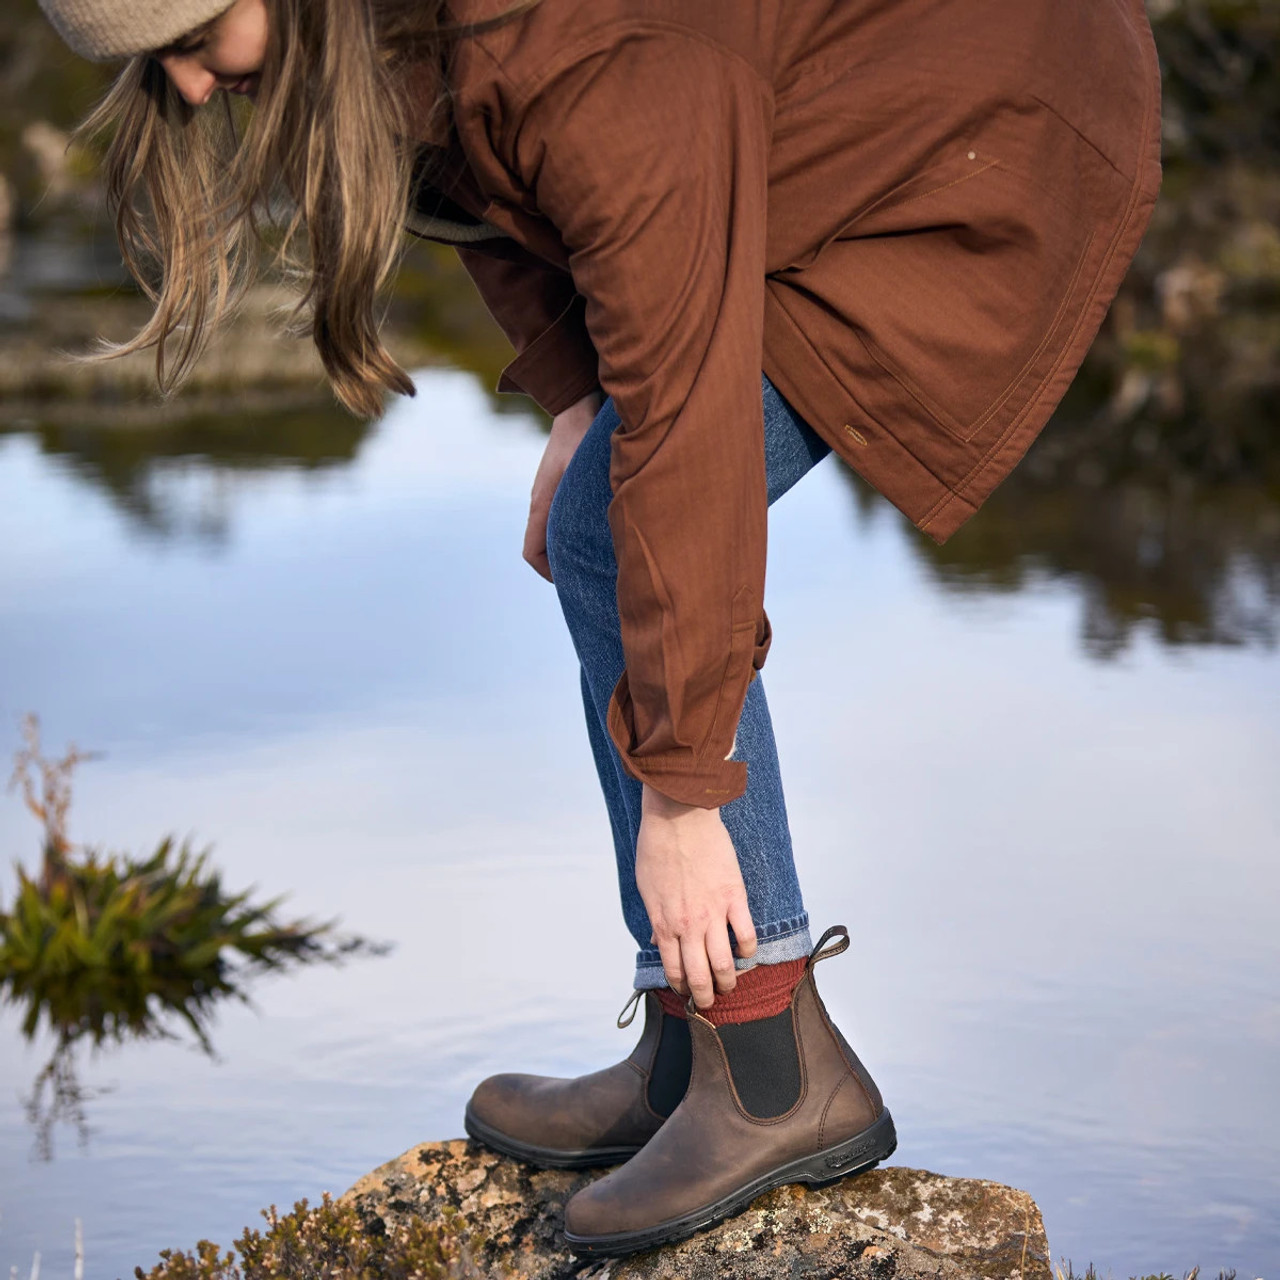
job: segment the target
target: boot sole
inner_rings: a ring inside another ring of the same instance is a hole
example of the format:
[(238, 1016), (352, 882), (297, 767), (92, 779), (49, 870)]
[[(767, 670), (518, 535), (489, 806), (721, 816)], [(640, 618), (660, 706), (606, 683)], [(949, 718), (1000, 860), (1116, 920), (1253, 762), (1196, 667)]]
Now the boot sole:
[(758, 1177), (719, 1200), (691, 1214), (639, 1231), (597, 1236), (577, 1236), (565, 1230), (565, 1238), (571, 1250), (579, 1256), (617, 1257), (681, 1241), (742, 1211), (761, 1194), (778, 1186), (803, 1182), (813, 1187), (824, 1186), (871, 1169), (893, 1153), (897, 1144), (896, 1133), (890, 1113), (886, 1109), (873, 1124), (856, 1136), (822, 1152), (790, 1162)]
[(464, 1128), (471, 1138), (496, 1151), (541, 1168), (568, 1169), (582, 1169), (621, 1164), (642, 1149), (639, 1145), (606, 1147), (571, 1150), (548, 1148), (522, 1142), (480, 1121), (468, 1107), (464, 1115)]

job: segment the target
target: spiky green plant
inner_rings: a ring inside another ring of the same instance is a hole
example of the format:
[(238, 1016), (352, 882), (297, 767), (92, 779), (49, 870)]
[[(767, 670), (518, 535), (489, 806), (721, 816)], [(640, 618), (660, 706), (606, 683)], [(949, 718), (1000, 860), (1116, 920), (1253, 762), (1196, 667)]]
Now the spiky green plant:
[(18, 889), (10, 907), (0, 910), (0, 998), (22, 1008), (22, 1031), (31, 1040), (45, 1027), (55, 1037), (55, 1056), (39, 1075), (28, 1109), (47, 1155), (52, 1124), (58, 1119), (72, 1120), (84, 1135), (83, 1092), (77, 1081), (70, 1050), (83, 1042), (97, 1048), (131, 1039), (176, 1039), (184, 1027), (206, 1053), (214, 1053), (210, 1036), (215, 1006), (229, 998), (248, 1003), (246, 981), (254, 975), (314, 962), (338, 962), (359, 954), (382, 954), (387, 947), (336, 933), (336, 922), (281, 921), (276, 914), (283, 898), (254, 903), (249, 892), (227, 893), (204, 852), (165, 838), (151, 855), (142, 858), (73, 847), (65, 832), (72, 770), (87, 757), (73, 747), (57, 762), (41, 755), (37, 721), (30, 715), (24, 725), (25, 746), (18, 754), (13, 781), (44, 828), (43, 860), (38, 876), (17, 867)]
[(174, 1038), (170, 1025), (176, 1019), (191, 1031), (202, 1048), (211, 1053), (210, 1022), (214, 1007), (225, 998), (247, 999), (243, 981), (250, 972), (282, 969), (293, 964), (340, 958), (364, 946), (359, 940), (326, 941), (334, 926), (276, 920), (280, 898), (255, 905), (247, 892), (226, 894), (205, 850), (197, 854), (185, 843), (178, 849), (168, 837), (146, 859), (87, 851), (82, 858), (66, 861), (47, 885), (18, 867), (18, 892), (9, 910), (0, 912), (0, 985), (8, 1001), (24, 1006), (22, 1030), (31, 1039), (45, 1020), (52, 1031), (67, 1041), (89, 1040), (94, 1046), (136, 1038)]

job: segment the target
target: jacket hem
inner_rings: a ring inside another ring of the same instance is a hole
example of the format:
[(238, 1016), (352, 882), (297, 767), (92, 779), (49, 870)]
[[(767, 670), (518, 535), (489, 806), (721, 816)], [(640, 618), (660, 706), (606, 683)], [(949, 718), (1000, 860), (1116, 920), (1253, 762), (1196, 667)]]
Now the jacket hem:
[[(843, 460), (933, 540), (942, 544), (978, 510), (1025, 454), (1055, 411), (1098, 333), (1148, 225), (1160, 185), (1160, 81), (1154, 39), (1141, 12), (1135, 22), (1143, 48), (1148, 89), (1137, 164), (1124, 197), (1117, 195), (1111, 225), (1104, 222), (1078, 265), (1083, 280), (1042, 350), (1000, 396), (1000, 404), (1021, 403), (993, 440), (961, 439), (928, 421), (885, 422), (874, 417), (857, 401), (857, 386), (847, 386), (813, 346), (784, 303), (781, 283), (771, 280), (767, 293), (764, 370), (786, 399)], [(934, 460), (933, 468), (923, 463), (922, 452)]]

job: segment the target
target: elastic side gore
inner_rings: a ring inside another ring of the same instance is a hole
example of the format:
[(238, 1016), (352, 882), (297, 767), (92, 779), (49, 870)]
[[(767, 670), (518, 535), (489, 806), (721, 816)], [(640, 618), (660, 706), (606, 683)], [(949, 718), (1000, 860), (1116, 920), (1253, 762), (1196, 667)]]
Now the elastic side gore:
[(718, 1033), (726, 1054), (733, 1083), (743, 1106), (750, 1115), (758, 1119), (771, 1119), (785, 1114), (797, 1104), (801, 1090), (801, 1071), (790, 1009), (773, 1016), (748, 1022), (720, 1026)]
[(689, 1026), (686, 1020), (663, 1015), (659, 1042), (648, 1084), (646, 1096), (648, 1104), (653, 1111), (664, 1118), (668, 1117), (680, 1103), (687, 1091), (691, 1070), (691, 1047)]

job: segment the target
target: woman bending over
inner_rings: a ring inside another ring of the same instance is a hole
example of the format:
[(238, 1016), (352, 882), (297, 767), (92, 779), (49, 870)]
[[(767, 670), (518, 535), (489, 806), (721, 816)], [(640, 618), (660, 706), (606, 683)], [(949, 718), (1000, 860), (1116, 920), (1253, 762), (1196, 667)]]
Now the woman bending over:
[[(554, 420), (532, 495), (523, 556), (554, 585), (579, 659), (587, 729), (611, 825), (624, 917), (638, 949), (633, 980), (644, 1030), (626, 1061), (574, 1080), (503, 1074), (480, 1083), (466, 1108), (467, 1132), (495, 1149), (542, 1166), (622, 1165), (577, 1193), (566, 1208), (566, 1238), (579, 1253), (620, 1254), (678, 1239), (741, 1208), (769, 1186), (852, 1174), (890, 1155), (897, 1139), (878, 1089), (816, 995), (813, 964), (859, 941), (840, 925), (814, 943), (795, 870), (771, 722), (760, 676), (772, 635), (764, 607), (768, 506), (833, 450), (937, 541), (955, 532), (1021, 458), (1071, 381), (1137, 248), (1159, 186), (1159, 72), (1141, 0), (528, 0), (40, 0), (75, 50), (125, 65), (87, 130), (110, 132), (105, 170), (126, 260), (155, 296), (155, 317), (126, 349), (155, 346), (162, 386), (175, 386), (253, 270), (261, 227), (280, 221), (308, 280), (303, 305), (335, 394), (357, 414), (377, 415), (387, 392), (413, 389), (378, 337), (378, 305), (407, 229), (454, 246), (516, 352), (499, 388), (531, 396)], [(832, 679), (861, 678), (827, 654)], [(231, 111), (226, 93), (252, 98), (251, 111)]]

